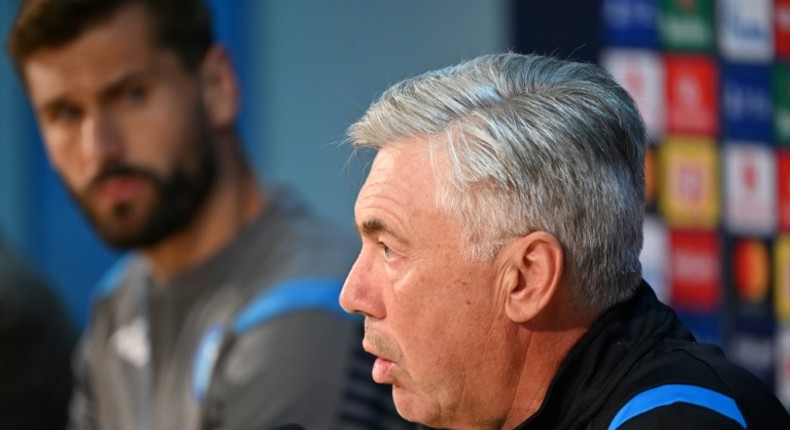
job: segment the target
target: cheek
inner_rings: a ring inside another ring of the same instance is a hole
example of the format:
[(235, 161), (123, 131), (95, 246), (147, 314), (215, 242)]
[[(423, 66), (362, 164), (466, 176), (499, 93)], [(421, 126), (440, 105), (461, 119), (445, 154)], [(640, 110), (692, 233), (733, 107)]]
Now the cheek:
[(427, 270), (420, 273), (409, 273), (392, 291), (389, 316), (397, 322), (397, 341), (403, 353), (403, 364), (408, 375), (401, 387), (393, 390), (398, 405), (415, 418), (437, 417), (442, 414), (466, 413), (486, 400), (471, 394), (480, 391), (487, 383), (487, 378), (502, 374), (502, 360), (506, 360), (503, 337), (490, 335), (502, 331), (502, 321), (496, 309), (495, 285), (490, 268), (468, 264), (461, 270)]
[(394, 277), (388, 268), (388, 275), (392, 284), (391, 296), (388, 298), (387, 315), (398, 328), (401, 345), (406, 355), (416, 354), (420, 360), (424, 360), (428, 357), (425, 353), (435, 346), (436, 339), (441, 339), (448, 327), (448, 320), (450, 316), (446, 308), (453, 300), (443, 292), (444, 286), (429, 273), (416, 270), (398, 272)]
[(471, 320), (468, 312), (452, 310), (463, 305), (448, 298), (441, 309), (434, 308), (405, 321), (407, 328), (400, 339), (404, 357), (403, 364), (409, 376), (402, 385), (403, 391), (411, 394), (402, 398), (412, 398), (411, 408), (425, 408), (438, 413), (463, 410), (466, 405), (475, 403), (469, 397), (470, 387), (478, 387), (486, 382), (478, 380), (479, 372), (485, 373), (487, 348), (485, 338), (476, 332), (478, 326), (487, 325), (483, 321)]
[(185, 112), (163, 112), (159, 115), (147, 114), (127, 121), (125, 133), (128, 140), (129, 162), (139, 164), (163, 174), (169, 170), (171, 166), (180, 162), (190, 161), (198, 156), (199, 150), (198, 146), (199, 134), (203, 129), (196, 116), (187, 116)]
[[(495, 292), (495, 272), (489, 264), (468, 262), (447, 255), (442, 258), (418, 261), (410, 264), (404, 264), (405, 268), (388, 273), (392, 286), (388, 314), (398, 319), (405, 342), (411, 339), (416, 347), (430, 350), (431, 346), (446, 346), (446, 353), (452, 355), (452, 345), (468, 345), (476, 340), (475, 337), (484, 337), (487, 330), (497, 314), (497, 302)], [(446, 339), (453, 339), (447, 345), (443, 344)], [(458, 354), (462, 355), (470, 352), (461, 350)]]
[(390, 316), (398, 319), (401, 327), (402, 339), (407, 344), (423, 353), (442, 350), (440, 354), (446, 357), (466, 354), (462, 346), (470, 341), (475, 332), (483, 329), (491, 318), (489, 296), (478, 293), (484, 286), (477, 283), (477, 279), (452, 276), (453, 272), (437, 271), (419, 272), (411, 271), (394, 283), (390, 311)]
[(483, 353), (479, 350), (489, 343), (489, 332), (498, 315), (496, 302), (493, 291), (493, 286), (476, 274), (469, 273), (465, 276), (446, 279), (443, 285), (437, 282), (428, 287), (436, 289), (426, 299), (424, 308), (417, 311), (427, 327), (421, 329), (432, 331), (432, 336), (427, 347), (441, 348), (450, 360), (468, 361), (469, 356)]
[(88, 162), (82, 156), (80, 151), (74, 145), (63, 142), (47, 143), (45, 147), (48, 159), (55, 172), (59, 175), (62, 181), (70, 188), (77, 190), (84, 189), (90, 180), (90, 175), (93, 174)]

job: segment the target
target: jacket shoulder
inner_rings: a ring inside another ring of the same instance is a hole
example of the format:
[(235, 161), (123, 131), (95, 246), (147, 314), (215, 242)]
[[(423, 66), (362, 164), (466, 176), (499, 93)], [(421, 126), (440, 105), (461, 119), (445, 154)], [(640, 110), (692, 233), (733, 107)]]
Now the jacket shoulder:
[(790, 428), (790, 416), (765, 384), (749, 372), (727, 360), (721, 350), (716, 346), (684, 341), (669, 340), (662, 343), (635, 366), (615, 392), (599, 416), (611, 425), (618, 424), (623, 425), (608, 428), (646, 428), (647, 423), (662, 423), (673, 428), (687, 428), (682, 426), (693, 428), (703, 428), (715, 424), (716, 428), (740, 428), (759, 429)]

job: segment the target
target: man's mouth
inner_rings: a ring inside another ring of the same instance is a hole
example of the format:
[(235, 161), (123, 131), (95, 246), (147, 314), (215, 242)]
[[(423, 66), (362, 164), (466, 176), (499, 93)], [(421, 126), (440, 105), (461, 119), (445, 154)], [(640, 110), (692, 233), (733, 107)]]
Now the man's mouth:
[(132, 200), (140, 193), (144, 183), (144, 179), (136, 175), (117, 175), (105, 179), (101, 181), (92, 188), (92, 194), (96, 197), (116, 203)]
[(395, 363), (387, 358), (383, 357), (376, 347), (366, 338), (363, 342), (363, 349), (367, 352), (376, 357), (372, 370), (372, 377), (374, 381), (381, 384), (392, 383), (393, 380), (390, 374), (391, 370)]
[(380, 384), (385, 384), (393, 382), (391, 375), (390, 375), (392, 367), (395, 366), (393, 362), (378, 356), (374, 363), (371, 374), (374, 381)]

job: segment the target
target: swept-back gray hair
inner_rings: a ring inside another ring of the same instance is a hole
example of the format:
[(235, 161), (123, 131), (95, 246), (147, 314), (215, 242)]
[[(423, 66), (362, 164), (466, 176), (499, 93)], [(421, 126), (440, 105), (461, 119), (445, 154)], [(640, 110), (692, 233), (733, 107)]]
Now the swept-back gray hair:
[(437, 205), (460, 222), (470, 258), (489, 259), (508, 241), (534, 231), (548, 231), (560, 241), (565, 255), (565, 279), (569, 281), (574, 301), (583, 309), (602, 310), (631, 296), (640, 281), (644, 190), (643, 158), (646, 146), (645, 128), (633, 99), (604, 70), (596, 66), (540, 56), (508, 53), (486, 56), (399, 82), (385, 92), (349, 130), (349, 135), (355, 146), (379, 149), (414, 136), (430, 139), (432, 154), (442, 152), (449, 163), (437, 188)]

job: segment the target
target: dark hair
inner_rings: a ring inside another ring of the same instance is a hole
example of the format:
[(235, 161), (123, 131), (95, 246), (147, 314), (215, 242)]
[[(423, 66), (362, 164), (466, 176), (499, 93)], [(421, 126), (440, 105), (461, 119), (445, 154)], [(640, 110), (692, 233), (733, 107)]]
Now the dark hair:
[(7, 42), (7, 50), (19, 72), (25, 60), (36, 51), (43, 48), (55, 48), (69, 43), (91, 27), (109, 18), (122, 7), (131, 4), (142, 4), (151, 15), (154, 41), (162, 46), (174, 50), (188, 70), (195, 71), (213, 42), (213, 38), (210, 11), (202, 0), (23, 0), (20, 5)]

